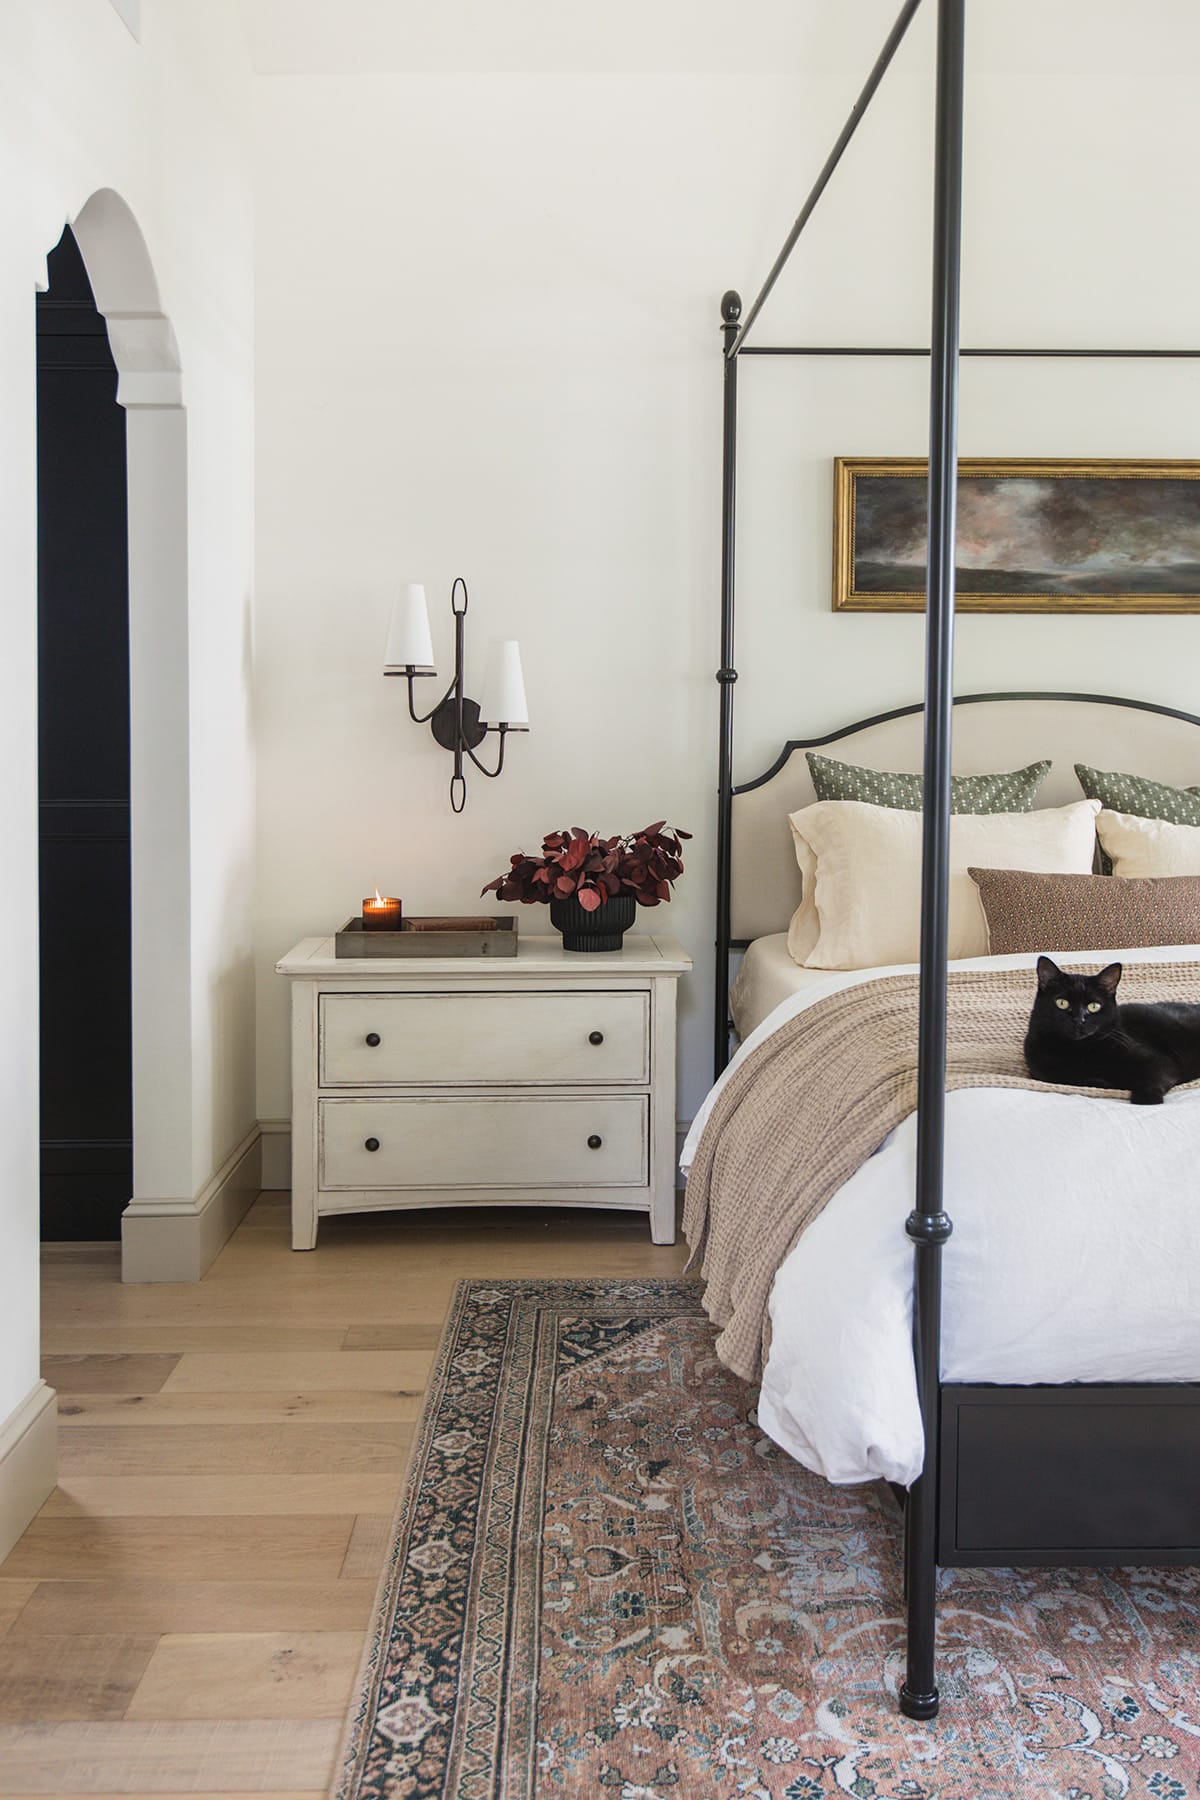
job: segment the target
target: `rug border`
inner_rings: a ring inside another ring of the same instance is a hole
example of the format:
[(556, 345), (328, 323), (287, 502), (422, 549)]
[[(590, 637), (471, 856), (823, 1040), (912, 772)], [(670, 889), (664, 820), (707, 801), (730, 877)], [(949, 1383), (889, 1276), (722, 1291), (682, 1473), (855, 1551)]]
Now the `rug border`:
[[(377, 1583), (363, 1649), (360, 1655), (326, 1800), (350, 1800), (351, 1759), (357, 1752), (363, 1723), (357, 1716), (364, 1690), (372, 1677), (381, 1640), (379, 1626), (390, 1606), (391, 1595), (398, 1573), (395, 1549), (401, 1523), (416, 1498), (424, 1452), (438, 1412), (429, 1402), (447, 1374), (450, 1352), (465, 1305), (468, 1291), (480, 1277), (470, 1277), (457, 1280), (426, 1384), (418, 1430), (410, 1446), (405, 1476), (389, 1524), (384, 1564)], [(488, 1281), (488, 1286), (505, 1287), (516, 1282)]]
[(418, 1496), (420, 1471), (436, 1424), (439, 1408), (433, 1403), (447, 1376), (451, 1351), (471, 1291), (477, 1287), (503, 1291), (565, 1289), (607, 1283), (617, 1286), (627, 1283), (643, 1286), (685, 1284), (703, 1293), (698, 1277), (681, 1272), (663, 1276), (628, 1274), (613, 1276), (495, 1277), (479, 1276), (462, 1277), (456, 1282), (425, 1388), (418, 1431), (410, 1447), (406, 1473), (389, 1525), (384, 1565), (379, 1576), (363, 1648), (358, 1663), (327, 1793), (327, 1800), (355, 1800), (350, 1784), (364, 1731), (369, 1741), (371, 1727), (369, 1710), (359, 1718), (359, 1708), (366, 1686), (373, 1680), (378, 1656), (386, 1653), (385, 1635), (380, 1628), (382, 1620), (390, 1615), (393, 1590), (401, 1572), (395, 1551), (402, 1523)]

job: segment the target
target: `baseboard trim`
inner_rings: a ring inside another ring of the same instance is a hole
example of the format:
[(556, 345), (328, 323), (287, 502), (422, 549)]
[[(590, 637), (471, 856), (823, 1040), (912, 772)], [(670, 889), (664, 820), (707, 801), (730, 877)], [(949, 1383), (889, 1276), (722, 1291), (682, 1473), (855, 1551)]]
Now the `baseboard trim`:
[(57, 1484), (57, 1419), (55, 1391), (40, 1379), (24, 1400), (0, 1427), (0, 1563), (4, 1560)]
[(262, 1145), (262, 1188), (269, 1191), (291, 1191), (291, 1123), (289, 1118), (259, 1120)]
[(193, 1199), (133, 1199), (122, 1216), (122, 1280), (128, 1283), (199, 1281), (261, 1191), (262, 1135), (256, 1122)]

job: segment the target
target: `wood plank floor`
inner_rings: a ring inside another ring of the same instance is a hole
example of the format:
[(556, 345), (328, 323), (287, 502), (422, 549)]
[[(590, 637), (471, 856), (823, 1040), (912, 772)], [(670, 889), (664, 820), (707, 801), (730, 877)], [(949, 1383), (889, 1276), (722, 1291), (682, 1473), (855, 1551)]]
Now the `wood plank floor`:
[(676, 1274), (685, 1250), (651, 1246), (645, 1220), (613, 1214), (525, 1210), (366, 1216), (324, 1222), (316, 1252), (290, 1251), (286, 1195), (262, 1196), (201, 1284), (121, 1286), (117, 1246), (46, 1246), (43, 1309), (44, 1376), (60, 1393), (60, 1485), (0, 1570), (0, 1796), (93, 1796), (321, 1800), (328, 1786), (426, 1378), (455, 1282), (462, 1277)]

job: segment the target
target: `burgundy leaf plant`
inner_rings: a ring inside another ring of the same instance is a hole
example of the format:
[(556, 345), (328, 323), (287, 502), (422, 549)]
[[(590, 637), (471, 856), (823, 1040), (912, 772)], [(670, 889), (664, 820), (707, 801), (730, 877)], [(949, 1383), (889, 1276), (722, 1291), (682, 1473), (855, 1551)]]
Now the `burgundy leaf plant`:
[(510, 857), (510, 868), (481, 889), (481, 896), (493, 890), (501, 900), (528, 904), (575, 898), (586, 912), (593, 912), (606, 901), (624, 893), (633, 893), (639, 905), (652, 906), (671, 900), (671, 885), (683, 871), (682, 842), (692, 834), (661, 821), (626, 836), (604, 838), (578, 827), (551, 833), (544, 838), (541, 857), (531, 857), (519, 852)]

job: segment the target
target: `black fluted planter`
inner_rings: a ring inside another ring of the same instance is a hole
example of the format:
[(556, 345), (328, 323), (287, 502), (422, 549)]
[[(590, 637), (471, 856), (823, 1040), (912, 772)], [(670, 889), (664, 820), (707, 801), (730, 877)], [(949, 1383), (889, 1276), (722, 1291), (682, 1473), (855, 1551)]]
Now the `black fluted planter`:
[(637, 905), (635, 895), (623, 893), (603, 903), (595, 911), (587, 912), (575, 898), (550, 900), (550, 922), (562, 933), (564, 950), (587, 952), (617, 951), (621, 950), (624, 933), (633, 923)]

